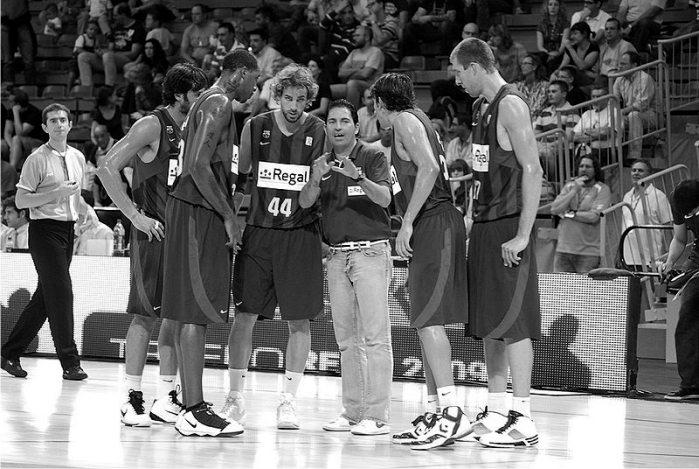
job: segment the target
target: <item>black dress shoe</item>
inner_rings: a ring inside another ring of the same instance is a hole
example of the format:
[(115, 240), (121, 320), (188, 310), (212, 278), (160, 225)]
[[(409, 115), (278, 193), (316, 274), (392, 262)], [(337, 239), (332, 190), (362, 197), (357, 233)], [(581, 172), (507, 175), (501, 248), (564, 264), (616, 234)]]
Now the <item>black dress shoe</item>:
[(681, 388), (677, 391), (675, 391), (665, 395), (665, 399), (670, 400), (692, 400), (699, 399), (699, 389), (689, 388)]
[(80, 365), (75, 365), (63, 371), (63, 379), (70, 380), (75, 380), (77, 381), (86, 379), (89, 376), (85, 372)]
[(10, 374), (16, 377), (23, 378), (27, 376), (27, 372), (21, 368), (19, 359), (15, 360), (9, 360), (3, 357), (1, 359), (1, 368), (6, 371)]

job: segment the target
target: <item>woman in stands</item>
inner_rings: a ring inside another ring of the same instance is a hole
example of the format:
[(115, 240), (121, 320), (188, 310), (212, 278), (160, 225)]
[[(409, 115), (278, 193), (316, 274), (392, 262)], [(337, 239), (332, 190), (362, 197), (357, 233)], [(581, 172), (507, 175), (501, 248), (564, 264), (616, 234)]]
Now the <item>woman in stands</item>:
[(101, 124), (106, 126), (110, 135), (116, 140), (123, 138), (124, 132), (122, 122), (122, 113), (116, 103), (117, 99), (115, 89), (111, 86), (104, 86), (99, 89), (95, 108), (93, 109), (92, 114), (91, 140), (96, 143), (94, 132), (97, 125)]
[(563, 59), (565, 48), (562, 42), (563, 37), (567, 37), (570, 25), (562, 0), (545, 0), (541, 19), (537, 27), (537, 50), (542, 54), (542, 60), (546, 66), (546, 75), (549, 76), (557, 69)]
[(498, 24), (490, 27), (488, 31), (488, 43), (491, 47), (496, 58), (500, 75), (509, 83), (513, 83), (520, 78), (520, 73), (521, 65), (528, 53), (522, 44), (513, 41), (508, 30), (504, 24)]

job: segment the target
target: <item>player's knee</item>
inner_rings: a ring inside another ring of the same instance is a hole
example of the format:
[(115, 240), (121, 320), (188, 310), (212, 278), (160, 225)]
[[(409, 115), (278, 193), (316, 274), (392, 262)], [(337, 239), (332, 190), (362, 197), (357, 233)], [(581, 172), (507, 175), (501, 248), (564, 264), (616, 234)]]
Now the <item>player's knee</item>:
[(290, 333), (310, 333), (310, 321), (306, 319), (301, 320), (292, 320), (288, 321), (288, 325)]

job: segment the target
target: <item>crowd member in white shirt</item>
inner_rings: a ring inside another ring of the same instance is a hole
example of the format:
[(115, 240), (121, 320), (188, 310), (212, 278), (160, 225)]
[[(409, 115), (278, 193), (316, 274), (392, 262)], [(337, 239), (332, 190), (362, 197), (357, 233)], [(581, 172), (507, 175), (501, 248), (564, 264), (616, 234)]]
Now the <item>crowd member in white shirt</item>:
[(610, 19), (611, 15), (601, 9), (603, 1), (601, 0), (584, 0), (584, 6), (583, 10), (573, 13), (571, 20), (571, 25), (575, 24), (581, 21), (586, 22), (590, 27), (592, 34), (589, 40), (596, 42), (600, 46), (605, 43), (605, 27), (606, 21)]
[(2, 251), (6, 250), (9, 244), (15, 249), (28, 249), (28, 238), (29, 218), (28, 209), (18, 209), (16, 205), (14, 196), (6, 197), (2, 202), (2, 207), (3, 213), (2, 217), (4, 222), (7, 226), (8, 230), (3, 230), (2, 237)]
[[(647, 159), (639, 159), (632, 164), (631, 171), (631, 178), (634, 186), (624, 195), (623, 200), (631, 206), (638, 225), (669, 225), (672, 220), (672, 215), (669, 201), (663, 191), (657, 188), (650, 182), (641, 187), (637, 182), (653, 174), (652, 164)], [(666, 253), (670, 242), (665, 242), (663, 232), (659, 230), (644, 231), (631, 232), (623, 246), (625, 263), (633, 270), (640, 271), (643, 265), (650, 266), (650, 272), (656, 269), (649, 262), (658, 259), (661, 255)], [(622, 232), (634, 224), (631, 210), (623, 209)], [(645, 211), (642, 197), (645, 198)], [(653, 240), (650, 245), (648, 240)]]
[(445, 149), (445, 154), (447, 165), (450, 166), (457, 160), (463, 160), (470, 165), (472, 154), (471, 132), (472, 124), (468, 114), (464, 113), (457, 113), (453, 119), (447, 131), (450, 140)]
[(606, 39), (606, 43), (601, 46), (599, 61), (599, 75), (605, 79), (610, 73), (614, 73), (618, 71), (618, 66), (621, 56), (625, 53), (630, 51), (637, 52), (632, 44), (621, 37), (621, 24), (619, 20), (615, 18), (610, 18), (605, 24), (604, 32)]
[[(573, 138), (576, 146), (585, 146), (590, 147), (581, 152), (582, 154), (591, 153), (597, 156), (604, 167), (610, 160), (611, 154), (623, 131), (623, 122), (614, 121), (607, 100), (602, 100), (593, 104), (592, 108), (584, 112), (573, 129)], [(603, 85), (598, 85), (591, 91), (591, 99), (597, 99), (609, 94), (608, 88)]]

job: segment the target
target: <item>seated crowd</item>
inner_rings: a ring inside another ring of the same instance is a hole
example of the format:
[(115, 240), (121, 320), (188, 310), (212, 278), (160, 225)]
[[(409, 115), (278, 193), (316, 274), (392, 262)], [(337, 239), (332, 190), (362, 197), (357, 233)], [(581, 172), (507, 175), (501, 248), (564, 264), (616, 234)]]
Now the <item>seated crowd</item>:
[[(245, 18), (240, 11), (227, 18), (213, 17), (206, 4), (194, 4), (185, 16), (168, 0), (132, 0), (116, 4), (94, 0), (60, 0), (47, 6), (36, 19), (29, 15), (28, 0), (17, 0), (10, 9), (3, 1), (3, 40), (12, 36), (12, 48), (3, 46), (2, 167), (2, 196), (11, 196), (18, 173), (31, 150), (48, 139), (41, 126), (41, 112), (22, 88), (13, 84), (15, 68), (22, 66), (25, 85), (36, 83), (33, 21), (39, 21), (44, 36), (74, 35), (75, 40), (66, 83), (68, 91), (77, 85), (96, 87), (93, 111), (78, 117), (76, 125), (89, 127), (89, 138), (82, 147), (89, 163), (82, 189), (93, 195), (95, 207), (112, 204), (94, 174), (101, 158), (135, 121), (161, 105), (160, 84), (169, 67), (184, 60), (203, 68), (212, 82), (220, 73), (219, 65), (228, 51), (246, 47), (257, 57), (261, 71), (255, 95), (247, 102), (235, 105), (240, 127), (246, 118), (279, 107), (270, 96), (270, 78), (290, 61), (308, 65), (320, 87), (318, 99), (312, 104), (312, 114), (323, 116), (331, 99), (345, 97), (359, 109), (360, 139), (390, 154), (391, 132), (379, 126), (367, 90), (385, 70), (400, 69), (403, 56), (421, 55), (426, 43), (435, 45), (435, 60), (443, 59), (462, 38), (481, 37), (491, 46), (501, 75), (518, 89), (530, 106), (532, 123), (539, 137), (539, 150), (547, 185), (542, 204), (576, 191), (566, 185), (560, 166), (561, 157), (569, 158), (572, 169), (574, 158), (593, 157), (592, 172), (614, 160), (617, 138), (629, 143), (624, 158), (630, 161), (642, 158), (642, 136), (657, 125), (659, 108), (654, 78), (647, 71), (633, 70), (651, 58), (650, 43), (660, 35), (666, 0), (622, 0), (608, 13), (602, 0), (585, 0), (580, 11), (567, 12), (563, 0), (544, 0), (533, 40), (535, 51), (513, 40), (501, 14), (522, 14), (520, 1), (491, 2), (466, 0), (311, 0), (302, 6), (293, 6), (296, 2), (259, 6)], [(462, 211), (468, 212), (468, 177), (471, 155), (470, 132), (472, 99), (456, 83), (451, 71), (444, 71), (444, 78), (429, 84), (433, 103), (428, 112), (443, 142), (450, 170), (464, 179), (454, 183), (454, 196)], [(611, 94), (617, 97), (623, 120), (617, 123), (610, 116), (609, 101), (603, 98)], [(183, 21), (186, 15), (190, 23), (179, 36), (168, 29), (174, 20)], [(563, 133), (572, 144), (568, 155), (560, 150)], [(566, 213), (566, 204), (554, 202), (557, 212)], [(122, 174), (125, 186), (131, 184), (128, 168)], [(567, 111), (592, 99), (592, 103), (584, 109)], [(632, 72), (610, 81), (610, 74)]]

